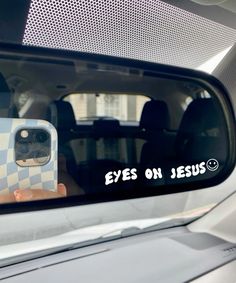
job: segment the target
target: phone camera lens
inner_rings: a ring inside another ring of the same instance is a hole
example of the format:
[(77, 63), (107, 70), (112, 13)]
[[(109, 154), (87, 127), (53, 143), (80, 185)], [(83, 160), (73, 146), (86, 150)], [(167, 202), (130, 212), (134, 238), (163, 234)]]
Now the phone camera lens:
[(22, 130), (20, 134), (20, 136), (24, 139), (25, 139), (29, 136), (29, 132), (26, 130)]
[(36, 134), (36, 141), (40, 143), (43, 143), (47, 141), (48, 139), (48, 134), (45, 132), (40, 132)]

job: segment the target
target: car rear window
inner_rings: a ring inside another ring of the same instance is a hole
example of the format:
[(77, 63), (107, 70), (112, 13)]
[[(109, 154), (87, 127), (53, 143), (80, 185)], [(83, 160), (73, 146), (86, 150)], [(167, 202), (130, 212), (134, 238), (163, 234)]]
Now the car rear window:
[(72, 93), (64, 98), (64, 101), (70, 102), (73, 108), (74, 114), (77, 121), (91, 121), (100, 118), (113, 118), (122, 121), (139, 121), (141, 116), (142, 110), (145, 103), (151, 99), (147, 96), (141, 95), (115, 94), (105, 93)]

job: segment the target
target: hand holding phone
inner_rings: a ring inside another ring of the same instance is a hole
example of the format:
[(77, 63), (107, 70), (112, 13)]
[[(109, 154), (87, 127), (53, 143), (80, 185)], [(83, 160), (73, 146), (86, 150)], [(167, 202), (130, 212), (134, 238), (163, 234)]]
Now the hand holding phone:
[(55, 128), (48, 122), (43, 120), (29, 119), (22, 119), (0, 118), (0, 194), (6, 194), (11, 193), (18, 189), (40, 189), (55, 192), (57, 191), (57, 133)]

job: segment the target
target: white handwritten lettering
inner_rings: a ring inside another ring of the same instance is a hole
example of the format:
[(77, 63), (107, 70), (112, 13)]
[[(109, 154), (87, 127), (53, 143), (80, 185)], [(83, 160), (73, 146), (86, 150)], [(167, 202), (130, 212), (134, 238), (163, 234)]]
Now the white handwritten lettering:
[(131, 171), (131, 178), (132, 180), (136, 180), (138, 176), (137, 175), (137, 169), (136, 168), (132, 168)]
[(114, 171), (113, 173), (115, 177), (114, 182), (116, 183), (118, 180), (121, 174), (121, 170), (116, 171), (118, 172)]
[(176, 169), (177, 173), (177, 178), (184, 178), (185, 176), (184, 166), (181, 166)]
[(130, 174), (130, 170), (131, 169), (127, 168), (123, 170), (122, 173), (122, 180), (125, 181), (130, 180), (131, 179)]
[(157, 168), (157, 169), (155, 168), (151, 169), (149, 168), (145, 170), (145, 177), (150, 180), (151, 179), (159, 179), (157, 178), (161, 179), (162, 177), (162, 173), (161, 168)]
[(109, 184), (113, 183), (112, 174), (112, 172), (108, 172), (105, 176), (105, 185), (109, 185)]
[(135, 168), (129, 169), (131, 168), (127, 168), (125, 169), (116, 171), (112, 171), (108, 172), (105, 176), (105, 185), (108, 185), (114, 183), (112, 182), (116, 183), (120, 180), (118, 179), (122, 179), (123, 181), (136, 180), (138, 176), (137, 175), (137, 169)]
[(176, 168), (172, 168), (171, 171), (171, 179), (173, 179), (178, 178), (178, 179), (187, 177), (188, 178), (192, 176), (198, 176), (199, 174), (203, 174), (206, 172), (205, 163), (206, 162), (201, 162), (200, 164), (183, 166), (180, 166)]
[(200, 174), (204, 174), (206, 171), (205, 162), (201, 162), (199, 165), (200, 170)]
[[(206, 163), (202, 162), (198, 164), (192, 165), (188, 165), (184, 166), (182, 165), (176, 168), (171, 168), (171, 173), (170, 178), (173, 179), (179, 179), (193, 177), (197, 176), (206, 172), (206, 166), (210, 171), (217, 170), (219, 166), (217, 162), (219, 162), (218, 161), (214, 159), (210, 159), (212, 163), (208, 164), (208, 168)], [(120, 180), (124, 181), (135, 180), (138, 178), (137, 169), (135, 168), (126, 168), (122, 170), (112, 171), (108, 172), (105, 176), (105, 185), (109, 185), (113, 183), (116, 183)], [(144, 173), (147, 180), (155, 179), (162, 179), (163, 177), (161, 168), (147, 168)]]

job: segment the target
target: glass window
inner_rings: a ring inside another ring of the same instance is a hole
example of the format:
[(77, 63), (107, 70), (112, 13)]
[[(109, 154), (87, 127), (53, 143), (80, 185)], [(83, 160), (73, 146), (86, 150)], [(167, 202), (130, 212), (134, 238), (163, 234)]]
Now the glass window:
[(145, 103), (151, 99), (147, 96), (141, 95), (115, 94), (107, 93), (96, 93), (92, 94), (80, 93), (74, 93), (65, 97), (64, 100), (70, 102), (73, 108), (74, 113), (77, 121), (82, 120), (93, 120), (99, 117), (102, 118), (113, 118), (117, 119), (121, 121), (139, 121), (140, 119), (142, 110)]

